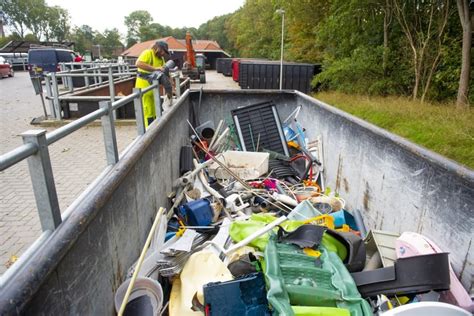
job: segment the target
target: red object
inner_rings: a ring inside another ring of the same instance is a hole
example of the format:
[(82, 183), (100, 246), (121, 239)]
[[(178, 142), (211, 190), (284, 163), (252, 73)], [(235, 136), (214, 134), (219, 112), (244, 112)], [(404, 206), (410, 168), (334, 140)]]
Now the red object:
[(191, 68), (196, 68), (195, 53), (194, 48), (193, 50), (192, 38), (191, 34), (188, 32), (187, 31), (185, 40), (186, 42), (186, 51), (187, 61), (189, 64)]
[(232, 77), (234, 81), (238, 82), (239, 80), (239, 69), (240, 59), (236, 58), (232, 60)]
[(4, 57), (0, 57), (0, 77), (7, 77), (5, 76), (13, 77), (14, 75), (14, 73), (12, 65), (5, 60)]
[(74, 59), (74, 62), (82, 62), (83, 60), (83, 58), (81, 56), (77, 55), (76, 56)]

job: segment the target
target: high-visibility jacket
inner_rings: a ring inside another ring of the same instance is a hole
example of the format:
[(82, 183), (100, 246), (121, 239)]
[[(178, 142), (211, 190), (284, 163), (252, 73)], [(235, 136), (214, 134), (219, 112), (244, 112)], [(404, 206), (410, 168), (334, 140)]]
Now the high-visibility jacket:
[[(155, 103), (154, 100), (153, 91), (149, 91), (143, 94), (142, 101), (144, 115), (145, 127), (147, 128), (156, 117)], [(143, 62), (156, 68), (164, 66), (165, 62), (164, 58), (156, 56), (151, 48), (142, 52), (139, 57), (138, 60)], [(137, 77), (136, 81), (135, 88), (140, 88), (142, 89), (147, 87), (151, 84), (147, 80), (143, 78)], [(137, 71), (144, 74), (148, 74), (151, 72), (138, 68)]]

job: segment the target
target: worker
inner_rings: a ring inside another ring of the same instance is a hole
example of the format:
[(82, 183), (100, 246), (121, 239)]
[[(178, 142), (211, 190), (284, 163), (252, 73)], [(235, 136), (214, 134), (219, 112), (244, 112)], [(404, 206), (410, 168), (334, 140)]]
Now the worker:
[[(139, 57), (136, 63), (137, 68), (137, 77), (135, 87), (143, 89), (149, 86), (150, 82), (146, 79), (152, 72), (160, 70), (163, 71), (163, 67), (165, 64), (165, 56), (169, 55), (168, 44), (163, 41), (156, 41), (152, 47), (142, 52)], [(145, 126), (146, 129), (156, 118), (156, 112), (153, 91), (151, 90), (143, 94), (142, 102)]]

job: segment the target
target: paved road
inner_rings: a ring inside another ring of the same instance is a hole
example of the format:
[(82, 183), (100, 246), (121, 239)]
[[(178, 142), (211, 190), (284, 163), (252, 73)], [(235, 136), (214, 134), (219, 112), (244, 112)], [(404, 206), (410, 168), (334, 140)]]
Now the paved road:
[[(5, 271), (12, 256), (20, 256), (39, 235), (41, 231), (26, 161), (24, 161), (0, 173), (0, 275)], [(61, 211), (65, 210), (86, 187), (97, 177), (106, 165), (105, 154), (101, 127), (88, 127), (79, 130), (49, 147), (53, 170)], [(30, 125), (31, 119), (43, 115), (40, 98), (35, 94), (27, 73), (18, 71), (13, 78), (0, 79), (0, 155), (22, 144), (21, 133), (27, 130), (39, 128)], [(229, 78), (213, 72), (208, 72), (205, 88), (238, 89), (238, 85)], [(123, 150), (136, 136), (136, 128), (132, 126), (117, 126), (116, 131), (119, 151)], [(46, 128), (49, 132), (55, 128)], [(201, 85), (193, 84), (193, 88)]]

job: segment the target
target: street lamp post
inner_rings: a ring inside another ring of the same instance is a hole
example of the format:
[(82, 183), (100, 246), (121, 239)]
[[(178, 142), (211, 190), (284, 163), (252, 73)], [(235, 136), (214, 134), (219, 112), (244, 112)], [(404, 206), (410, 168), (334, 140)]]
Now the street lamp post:
[(279, 9), (275, 12), (282, 15), (282, 20), (281, 39), (281, 50), (280, 69), (280, 90), (282, 90), (283, 86), (283, 63), (284, 45), (284, 22), (285, 12), (283, 9)]

